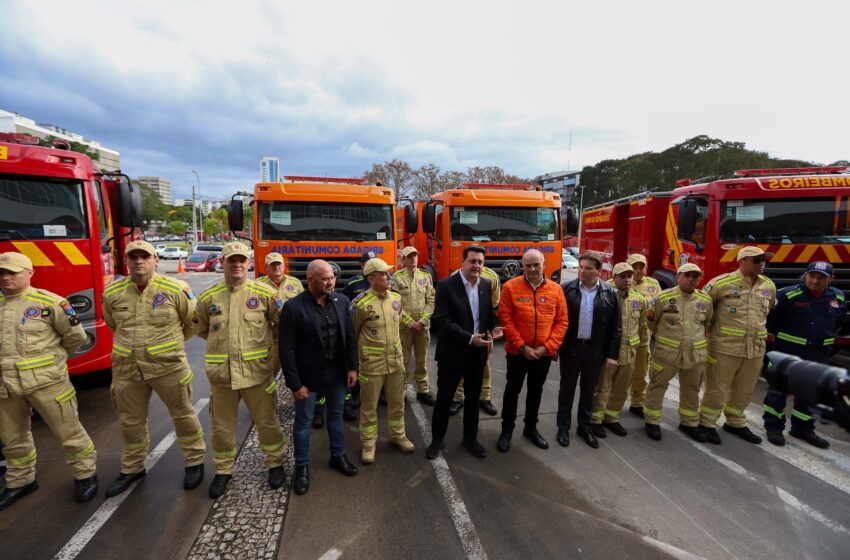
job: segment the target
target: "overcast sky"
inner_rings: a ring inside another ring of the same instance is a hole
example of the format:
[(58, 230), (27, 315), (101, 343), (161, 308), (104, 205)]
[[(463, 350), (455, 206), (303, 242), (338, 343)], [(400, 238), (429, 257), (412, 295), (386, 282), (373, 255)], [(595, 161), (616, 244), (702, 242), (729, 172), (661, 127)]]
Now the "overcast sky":
[(197, 169), (204, 194), (223, 196), (258, 182), (260, 156), (280, 156), (283, 174), (357, 176), (376, 162), (398, 157), (416, 165), (433, 162), (448, 170), (495, 164), (514, 174), (528, 177), (648, 151), (658, 151), (699, 134), (742, 142), (773, 155), (825, 163), (850, 158), (848, 2), (752, 1), (633, 1), (435, 0), (420, 3), (387, 1), (257, 2), (193, 2), (149, 0), (142, 2), (4, 0), (0, 49), (0, 108), (72, 130), (120, 151), (123, 170), (131, 176), (158, 175), (171, 179), (177, 196), (188, 195)]

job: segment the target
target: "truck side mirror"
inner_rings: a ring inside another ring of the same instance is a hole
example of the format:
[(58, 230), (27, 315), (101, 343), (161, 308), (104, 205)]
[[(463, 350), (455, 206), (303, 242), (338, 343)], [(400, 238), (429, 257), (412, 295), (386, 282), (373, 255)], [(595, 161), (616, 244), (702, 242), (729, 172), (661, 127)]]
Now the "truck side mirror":
[(418, 229), (418, 215), (417, 210), (414, 204), (408, 204), (404, 206), (404, 221), (406, 233), (411, 234), (417, 233)]
[(678, 205), (678, 215), (677, 219), (678, 235), (679, 239), (691, 239), (696, 228), (697, 206), (697, 200), (685, 198)]
[(244, 228), (243, 201), (239, 199), (232, 199), (228, 207), (228, 226), (231, 231), (243, 231)]
[(579, 223), (579, 217), (576, 209), (572, 207), (568, 207), (566, 211), (565, 228), (565, 233), (568, 235), (575, 235), (578, 233)]
[(141, 189), (126, 181), (121, 180), (117, 185), (118, 219), (122, 227), (133, 228), (142, 227), (142, 212)]
[(435, 228), (436, 206), (432, 204), (428, 205), (424, 205), (422, 211), (422, 226), (423, 232), (430, 234), (435, 233)]

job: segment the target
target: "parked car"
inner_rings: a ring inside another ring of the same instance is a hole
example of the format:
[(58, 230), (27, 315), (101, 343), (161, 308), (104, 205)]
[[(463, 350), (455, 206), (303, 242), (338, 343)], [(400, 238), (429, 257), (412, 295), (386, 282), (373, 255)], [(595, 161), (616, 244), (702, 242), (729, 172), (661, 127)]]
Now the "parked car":
[(223, 249), (223, 245), (213, 244), (199, 244), (194, 247), (194, 252), (211, 252), (216, 254), (220, 256)]
[(155, 248), (158, 257), (163, 258), (165, 249), (167, 248), (167, 246), (163, 244), (157, 244)]
[(578, 259), (580, 255), (580, 251), (578, 247), (565, 247), (567, 248), (563, 248), (563, 251), (574, 257)]
[(210, 252), (194, 252), (186, 259), (185, 267), (187, 271), (200, 272), (210, 272), (214, 271), (220, 258), (216, 253)]
[(562, 271), (573, 270), (577, 270), (579, 266), (579, 261), (572, 255), (565, 252), (562, 255)]
[(188, 258), (188, 252), (184, 249), (180, 247), (166, 247), (163, 251), (161, 258), (164, 259), (169, 259)]

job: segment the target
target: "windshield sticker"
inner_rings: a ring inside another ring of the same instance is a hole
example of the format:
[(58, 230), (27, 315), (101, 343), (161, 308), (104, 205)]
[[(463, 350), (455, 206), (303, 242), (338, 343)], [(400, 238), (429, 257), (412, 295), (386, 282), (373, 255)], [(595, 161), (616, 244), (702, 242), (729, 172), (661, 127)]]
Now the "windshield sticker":
[(459, 214), (459, 224), (465, 224), (478, 225), (478, 212), (472, 211), (460, 211)]
[(764, 206), (747, 206), (745, 207), (740, 207), (736, 209), (735, 218), (737, 222), (754, 221), (764, 221)]
[(270, 223), (278, 225), (289, 226), (291, 225), (291, 211), (282, 211), (270, 210)]
[(386, 240), (387, 236), (386, 232), (376, 232), (376, 239), (381, 240)]
[(44, 237), (67, 237), (66, 225), (43, 225)]

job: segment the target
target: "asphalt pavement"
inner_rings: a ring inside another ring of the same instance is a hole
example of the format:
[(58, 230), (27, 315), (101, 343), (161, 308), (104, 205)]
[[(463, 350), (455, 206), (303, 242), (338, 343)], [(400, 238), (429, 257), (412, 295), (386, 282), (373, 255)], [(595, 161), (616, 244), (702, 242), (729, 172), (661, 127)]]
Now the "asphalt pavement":
[[(431, 462), (423, 456), (430, 432), (431, 409), (409, 397), (406, 412), (407, 433), (418, 449), (405, 456), (387, 443), (386, 409), (381, 407), (376, 464), (360, 465), (357, 423), (346, 423), (346, 451), (361, 473), (348, 479), (327, 467), (328, 442), (325, 430), (312, 432), (311, 490), (302, 496), (266, 489), (261, 451), (252, 442), (252, 425), (244, 406), (240, 411), (238, 437), (242, 445), (232, 495), (214, 505), (205, 494), (213, 473), (209, 458), (204, 484), (190, 493), (182, 489), (183, 462), (167, 412), (155, 396), (151, 403), (151, 455), (146, 479), (119, 499), (103, 500), (103, 491), (120, 470), (121, 437), (117, 418), (109, 398), (108, 374), (76, 379), (81, 419), (97, 445), (101, 496), (86, 504), (73, 503), (71, 472), (57, 443), (41, 421), (34, 421), (40, 490), (0, 514), (0, 556), (5, 559), (59, 558), (322, 558), (632, 558), (846, 558), (850, 545), (850, 437), (835, 426), (818, 426), (833, 446), (821, 451), (791, 438), (785, 448), (749, 444), (721, 431), (722, 446), (697, 445), (676, 430), (677, 387), (671, 386), (665, 403), (662, 442), (651, 441), (643, 432), (640, 418), (625, 412), (621, 423), (630, 431), (626, 438), (610, 435), (594, 450), (573, 435), (571, 446), (563, 449), (555, 442), (555, 419), (559, 374), (554, 364), (545, 385), (539, 428), (552, 447), (542, 451), (523, 438), (519, 424), (509, 454), (499, 453), (494, 446), (500, 430), (500, 419), (482, 414), (480, 438), (490, 455), (478, 460), (460, 446), (461, 416), (451, 419), (444, 458)], [(202, 374), (204, 342), (194, 337), (186, 344), (194, 377), (194, 397), (209, 445), (208, 383)], [(504, 350), (498, 346), (492, 357), (493, 402), (500, 410), (505, 377)], [(221, 279), (220, 273), (183, 274), (197, 294)], [(765, 385), (760, 381), (753, 404), (748, 408), (752, 429), (761, 435), (760, 404)], [(278, 395), (280, 417), (291, 419), (291, 399), (283, 387)], [(269, 520), (263, 529), (249, 528), (246, 519)], [(436, 366), (429, 357), (430, 379), (435, 386)], [(176, 262), (163, 262), (160, 270), (176, 270)], [(291, 483), (291, 445), (287, 467)]]

